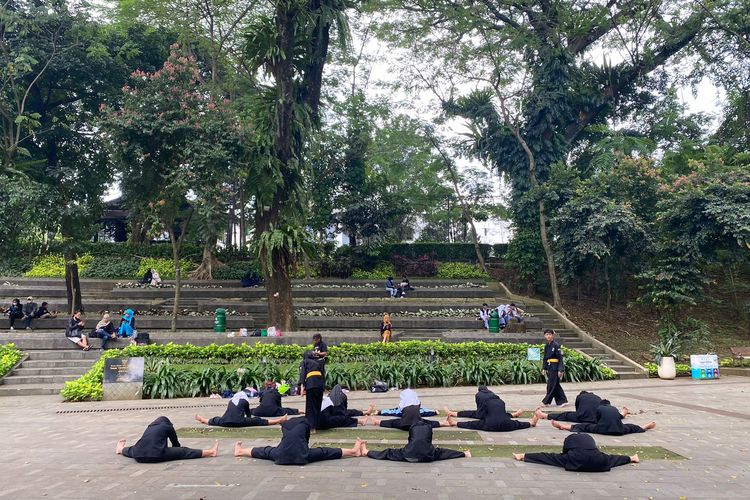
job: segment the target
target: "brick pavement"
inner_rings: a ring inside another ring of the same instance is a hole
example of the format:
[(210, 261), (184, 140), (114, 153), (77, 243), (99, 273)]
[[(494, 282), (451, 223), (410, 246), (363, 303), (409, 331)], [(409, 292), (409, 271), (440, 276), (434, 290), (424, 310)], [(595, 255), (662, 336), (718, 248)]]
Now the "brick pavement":
[[(683, 461), (654, 460), (618, 468), (603, 474), (577, 474), (550, 467), (514, 462), (511, 457), (463, 459), (431, 464), (414, 464), (383, 462), (362, 458), (327, 462), (300, 467), (280, 467), (269, 462), (232, 458), (232, 440), (221, 440), (218, 458), (145, 465), (114, 454), (115, 440), (124, 435), (132, 445), (152, 419), (165, 413), (178, 428), (196, 425), (191, 416), (198, 410), (205, 415), (221, 414), (227, 400), (190, 399), (182, 400), (63, 404), (57, 396), (8, 397), (0, 400), (0, 432), (2, 446), (0, 499), (54, 498), (73, 499), (161, 498), (166, 499), (372, 499), (395, 498), (424, 499), (525, 498), (552, 496), (556, 498), (746, 498), (749, 481), (750, 379), (739, 377), (726, 377), (716, 381), (687, 381), (632, 380), (564, 385), (571, 401), (580, 389), (592, 389), (619, 405), (626, 404), (634, 414), (628, 421), (640, 424), (656, 419), (657, 430), (620, 437), (596, 436), (599, 444), (662, 446), (690, 458)], [(541, 421), (538, 428), (500, 434), (482, 433), (486, 441), (507, 444), (561, 444), (566, 434)], [(424, 406), (433, 407), (472, 408), (473, 388), (419, 390)], [(496, 387), (511, 408), (533, 409), (541, 398), (543, 385)], [(351, 393), (350, 407), (363, 407), (372, 400), (382, 408), (396, 405), (397, 393), (377, 394)], [(57, 410), (128, 409), (134, 410), (59, 414)], [(209, 439), (182, 439), (185, 446), (208, 447)], [(302, 408), (303, 400), (295, 398), (284, 404)], [(183, 406), (187, 408), (159, 409), (164, 406)]]

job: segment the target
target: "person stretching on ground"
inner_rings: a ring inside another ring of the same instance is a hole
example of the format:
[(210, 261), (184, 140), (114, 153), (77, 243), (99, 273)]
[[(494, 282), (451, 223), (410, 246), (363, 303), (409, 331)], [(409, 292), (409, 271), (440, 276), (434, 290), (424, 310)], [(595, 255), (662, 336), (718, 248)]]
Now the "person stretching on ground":
[(433, 434), (432, 426), (426, 421), (422, 420), (415, 423), (409, 428), (409, 434), (407, 446), (398, 449), (390, 448), (380, 451), (369, 451), (366, 446), (366, 441), (362, 441), (360, 447), (361, 454), (373, 459), (380, 460), (384, 460), (414, 462), (431, 462), (450, 459), (461, 458), (471, 458), (471, 454), (468, 450), (464, 452), (436, 447), (432, 444)]
[(264, 390), (260, 394), (260, 404), (252, 410), (252, 416), (257, 417), (279, 417), (285, 415), (297, 415), (303, 412), (297, 409), (282, 407), (281, 403), (282, 399), (282, 395), (276, 387), (275, 381), (266, 381)]
[[(126, 439), (120, 439), (117, 444), (116, 453), (134, 459), (140, 463), (157, 463), (169, 461), (201, 458), (218, 456), (218, 439), (212, 448), (206, 450), (194, 449), (180, 446), (174, 426), (167, 417), (161, 416), (152, 422), (146, 429), (143, 435), (133, 446), (125, 447)], [(167, 447), (167, 439), (173, 446)]]
[[(575, 411), (556, 413), (543, 413), (539, 407), (535, 410), (535, 415), (540, 419), (545, 419), (578, 423), (596, 423), (597, 414), (597, 410), (601, 403), (602, 399), (597, 395), (591, 392), (585, 391), (581, 391), (575, 401)], [(623, 406), (620, 414), (625, 418), (629, 414), (629, 410)]]
[(603, 400), (597, 410), (597, 416), (596, 423), (588, 423), (572, 424), (562, 423), (552, 420), (551, 424), (558, 429), (576, 432), (596, 433), (600, 434), (620, 436), (632, 433), (641, 433), (656, 427), (656, 423), (652, 421), (644, 426), (640, 426), (633, 424), (622, 424), (623, 415), (617, 408), (612, 406), (608, 400)]
[(282, 438), (277, 447), (267, 446), (263, 447), (243, 448), (240, 441), (235, 443), (234, 457), (248, 457), (273, 461), (278, 465), (305, 465), (318, 461), (338, 459), (346, 457), (361, 457), (360, 446), (360, 439), (356, 442), (354, 447), (349, 449), (323, 447), (309, 448), (309, 441), (311, 429), (310, 425), (306, 418), (299, 417), (285, 422), (282, 426)]
[(284, 415), (280, 418), (268, 420), (257, 417), (253, 417), (249, 405), (249, 400), (248, 393), (244, 390), (236, 393), (231, 399), (223, 416), (209, 419), (196, 414), (195, 419), (205, 425), (227, 427), (240, 427), (263, 426), (274, 425), (282, 423), (286, 421), (288, 417)]
[[(374, 404), (371, 404), (367, 411), (363, 412), (355, 409), (349, 410), (347, 407), (347, 396), (341, 386), (338, 383), (323, 400), (321, 410), (319, 421), (319, 428), (323, 429), (340, 428), (362, 426), (367, 424), (369, 416), (374, 409)], [(355, 418), (363, 416), (365, 418)]]
[(629, 456), (621, 455), (609, 455), (602, 452), (598, 449), (593, 437), (587, 434), (576, 433), (566, 437), (561, 454), (549, 453), (527, 453), (513, 454), (515, 460), (561, 467), (568, 471), (583, 472), (607, 472), (613, 467), (640, 462), (638, 455)]
[(450, 416), (443, 422), (423, 419), (420, 412), (421, 404), (415, 391), (411, 389), (406, 389), (401, 392), (399, 408), (403, 415), (399, 418), (383, 420), (372, 417), (372, 421), (373, 425), (387, 428), (395, 428), (408, 431), (412, 425), (420, 421), (426, 422), (433, 427), (449, 427), (455, 425), (455, 420)]
[(539, 417), (533, 416), (530, 422), (520, 422), (511, 418), (520, 416), (523, 410), (519, 410), (513, 414), (506, 412), (506, 406), (503, 400), (485, 386), (480, 386), (475, 397), (477, 411), (464, 411), (454, 412), (445, 407), (446, 415), (450, 417), (462, 417), (476, 419), (478, 420), (466, 422), (457, 422), (455, 426), (462, 428), (495, 432), (505, 432), (529, 428), (536, 426)]

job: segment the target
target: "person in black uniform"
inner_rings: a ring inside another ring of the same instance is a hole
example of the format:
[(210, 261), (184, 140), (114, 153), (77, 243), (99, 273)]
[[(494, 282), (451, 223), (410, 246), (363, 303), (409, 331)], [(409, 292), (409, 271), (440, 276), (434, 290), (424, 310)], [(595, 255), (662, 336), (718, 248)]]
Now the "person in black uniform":
[[(347, 405), (348, 399), (341, 386), (338, 383), (323, 400), (319, 421), (319, 429), (327, 429), (345, 427), (356, 427), (359, 425), (366, 425), (368, 421), (368, 417), (374, 409), (374, 404), (370, 406), (366, 412), (354, 409), (348, 410)], [(355, 418), (364, 416), (366, 418)]]
[(283, 407), (281, 406), (282, 396), (277, 389), (274, 381), (266, 381), (265, 388), (260, 394), (260, 403), (256, 408), (252, 409), (252, 416), (257, 417), (279, 417), (285, 415), (297, 415), (301, 413), (298, 409)]
[(248, 394), (244, 391), (238, 391), (231, 399), (223, 416), (209, 419), (196, 414), (195, 419), (203, 424), (213, 426), (234, 427), (266, 426), (279, 424), (285, 422), (288, 418), (285, 414), (280, 418), (268, 420), (257, 417), (253, 417), (249, 405), (249, 399)]
[(424, 419), (421, 414), (421, 403), (415, 391), (411, 389), (406, 389), (401, 392), (399, 407), (401, 410), (401, 417), (387, 420), (372, 418), (373, 425), (388, 428), (396, 428), (407, 431), (416, 423), (422, 421), (428, 424), (432, 427), (450, 426), (455, 425), (456, 421), (452, 417), (448, 416), (446, 420), (442, 422)]
[[(161, 416), (152, 422), (146, 429), (143, 435), (133, 446), (125, 447), (126, 439), (120, 439), (117, 444), (116, 453), (134, 459), (140, 463), (155, 463), (178, 460), (214, 457), (218, 455), (218, 440), (212, 448), (205, 450), (182, 447), (178, 440), (174, 426), (167, 417)], [(173, 446), (167, 447), (167, 439)]]
[(315, 430), (318, 428), (325, 384), (324, 371), (321, 360), (315, 356), (313, 351), (309, 350), (304, 353), (304, 357), (300, 367), (300, 376), (299, 383), (302, 388), (301, 395), (306, 395), (306, 403), (305, 414), (310, 424), (311, 429)]
[(327, 344), (323, 341), (322, 336), (319, 332), (313, 335), (313, 353), (316, 358), (320, 361), (323, 369), (323, 375), (325, 378), (325, 367), (327, 360), (328, 352), (328, 348)]
[(542, 401), (542, 405), (548, 405), (554, 400), (558, 406), (564, 406), (568, 404), (567, 398), (561, 386), (561, 381), (564, 375), (564, 366), (563, 351), (561, 345), (554, 340), (554, 330), (550, 329), (545, 329), (544, 334), (547, 343), (544, 347), (543, 367), (542, 372), (547, 378), (547, 392)]
[(309, 440), (311, 429), (310, 425), (306, 418), (294, 418), (282, 424), (282, 438), (277, 447), (268, 446), (251, 448), (242, 448), (242, 443), (238, 441), (235, 445), (234, 456), (238, 458), (242, 456), (274, 461), (278, 465), (304, 465), (319, 461), (361, 456), (360, 451), (360, 440), (350, 449), (321, 447), (317, 448), (309, 448)]
[(366, 441), (362, 441), (360, 446), (361, 454), (373, 459), (380, 460), (384, 460), (414, 462), (431, 462), (459, 458), (471, 458), (470, 451), (463, 452), (455, 450), (439, 448), (432, 445), (433, 432), (433, 428), (427, 421), (421, 420), (413, 424), (409, 429), (409, 435), (407, 444), (405, 447), (397, 449), (391, 448), (380, 451), (369, 451), (366, 446)]
[[(540, 419), (544, 419), (580, 423), (596, 423), (597, 410), (601, 403), (602, 399), (597, 395), (591, 392), (585, 391), (581, 391), (575, 401), (575, 406), (576, 410), (571, 412), (551, 413), (543, 413), (540, 408), (536, 408), (535, 415)], [(629, 413), (628, 408), (623, 406), (620, 412), (624, 419)]]
[(629, 456), (619, 455), (609, 455), (602, 452), (598, 449), (593, 438), (587, 434), (575, 433), (565, 438), (562, 454), (548, 453), (528, 453), (514, 454), (514, 458), (519, 461), (549, 465), (561, 467), (568, 471), (583, 472), (607, 472), (613, 467), (640, 462), (638, 455)]
[(480, 386), (475, 398), (477, 408), (476, 412), (472, 410), (455, 412), (445, 408), (446, 415), (450, 417), (460, 417), (478, 419), (475, 421), (461, 422), (457, 422), (456, 426), (462, 428), (495, 432), (505, 432), (529, 428), (536, 426), (538, 419), (535, 415), (530, 422), (520, 422), (511, 418), (521, 416), (522, 409), (512, 414), (507, 412), (505, 402), (497, 395), (485, 386)]
[(597, 410), (596, 423), (587, 423), (571, 424), (561, 423), (554, 420), (551, 421), (552, 425), (558, 429), (576, 432), (596, 433), (601, 434), (619, 436), (632, 433), (641, 433), (656, 427), (656, 422), (650, 422), (644, 426), (640, 426), (633, 424), (623, 424), (622, 420), (623, 416), (617, 408), (612, 406), (608, 400), (603, 400)]

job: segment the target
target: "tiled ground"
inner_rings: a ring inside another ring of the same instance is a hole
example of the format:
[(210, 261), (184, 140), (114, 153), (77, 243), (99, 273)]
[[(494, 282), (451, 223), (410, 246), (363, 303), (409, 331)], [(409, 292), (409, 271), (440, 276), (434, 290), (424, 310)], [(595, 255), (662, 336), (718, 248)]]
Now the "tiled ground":
[[(386, 463), (363, 458), (326, 462), (300, 467), (282, 467), (266, 462), (231, 457), (232, 440), (221, 440), (218, 458), (150, 465), (141, 464), (114, 454), (115, 441), (123, 435), (132, 444), (152, 418), (166, 414), (178, 428), (196, 426), (192, 416), (197, 411), (208, 416), (220, 414), (227, 402), (207, 399), (67, 404), (52, 396), (0, 398), (0, 498), (21, 499), (33, 498), (98, 499), (136, 498), (193, 499), (288, 499), (373, 498), (446, 499), (555, 497), (560, 498), (747, 498), (750, 481), (750, 378), (728, 377), (713, 382), (638, 380), (564, 385), (571, 401), (581, 389), (592, 389), (619, 405), (626, 404), (634, 414), (628, 421), (635, 423), (658, 422), (656, 431), (621, 437), (597, 436), (598, 443), (662, 446), (690, 458), (683, 461), (647, 461), (601, 474), (578, 474), (544, 466), (514, 462), (511, 457), (463, 459), (431, 464)], [(543, 420), (537, 428), (502, 434), (482, 434), (486, 441), (507, 444), (561, 444), (566, 434)], [(419, 390), (423, 405), (433, 407), (473, 408), (473, 388)], [(533, 409), (542, 396), (542, 385), (496, 387), (511, 408)], [(350, 406), (362, 408), (372, 400), (380, 407), (394, 406), (398, 398), (395, 392), (383, 394), (350, 393)], [(183, 439), (184, 446), (209, 447), (209, 439)], [(299, 398), (290, 398), (284, 404), (301, 408), (305, 403)], [(123, 409), (119, 411), (61, 413), (57, 411)]]

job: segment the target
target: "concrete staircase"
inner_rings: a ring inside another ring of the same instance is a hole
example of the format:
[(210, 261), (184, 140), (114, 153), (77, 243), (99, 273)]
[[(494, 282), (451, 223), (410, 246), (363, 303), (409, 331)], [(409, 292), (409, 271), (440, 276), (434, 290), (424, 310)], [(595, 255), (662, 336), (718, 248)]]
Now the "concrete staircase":
[(63, 387), (65, 382), (75, 380), (87, 372), (99, 357), (99, 351), (88, 351), (58, 350), (36, 350), (24, 351), (28, 356), (18, 367), (0, 381), (0, 396), (39, 395), (45, 395), (58, 394)]

